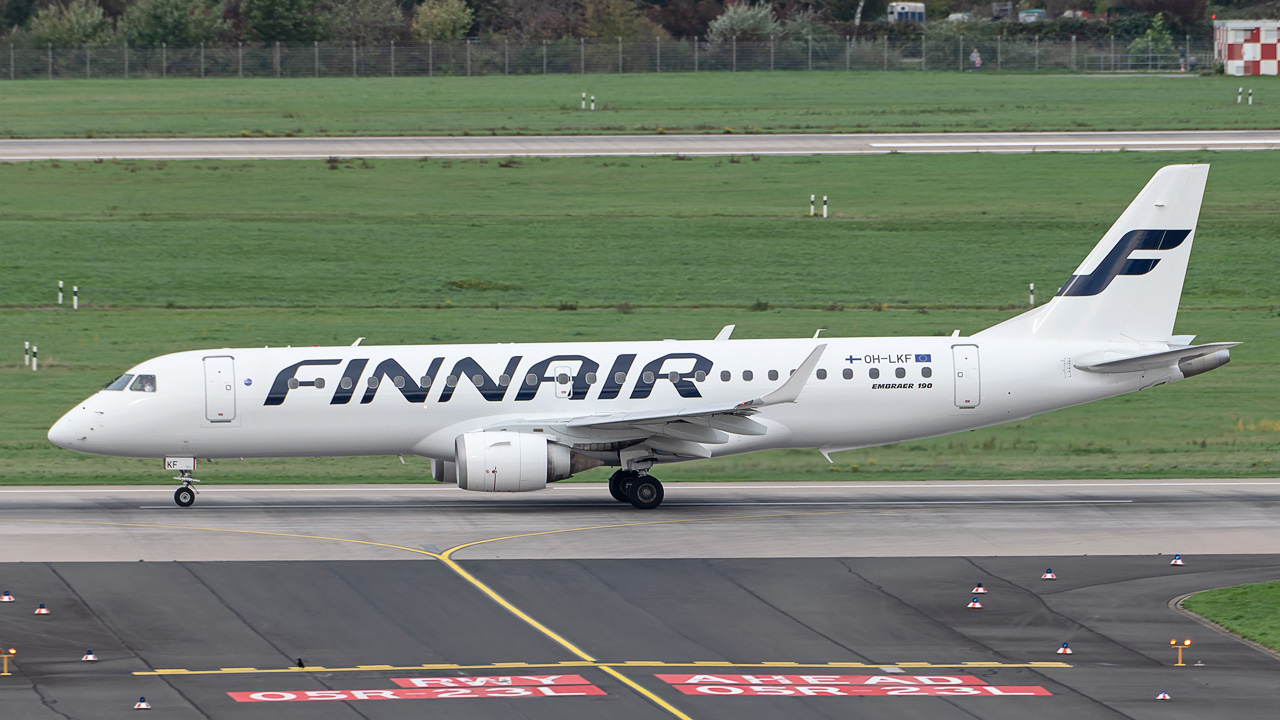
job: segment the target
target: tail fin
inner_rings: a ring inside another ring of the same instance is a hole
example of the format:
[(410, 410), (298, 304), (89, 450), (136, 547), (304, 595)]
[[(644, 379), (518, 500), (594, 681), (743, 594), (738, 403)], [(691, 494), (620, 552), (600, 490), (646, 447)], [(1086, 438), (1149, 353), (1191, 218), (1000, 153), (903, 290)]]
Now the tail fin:
[(1208, 164), (1167, 166), (1158, 171), (1048, 304), (978, 333), (982, 337), (1027, 337), (1060, 340), (1092, 339), (1105, 341), (1170, 342), (1209, 169)]

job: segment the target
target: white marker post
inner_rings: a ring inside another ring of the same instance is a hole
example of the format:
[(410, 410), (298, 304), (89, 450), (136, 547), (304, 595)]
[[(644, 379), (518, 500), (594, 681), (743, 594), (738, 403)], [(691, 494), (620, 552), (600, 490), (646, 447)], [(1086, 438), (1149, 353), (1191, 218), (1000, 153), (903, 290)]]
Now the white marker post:
[(816, 195), (811, 194), (810, 199), (810, 217), (814, 217), (816, 214), (815, 204), (816, 200)]
[(29, 341), (24, 341), (24, 367), (30, 367), (30, 353), (31, 347)]
[(1035, 305), (1035, 288), (1034, 283), (1029, 283), (1029, 305), (1034, 308)]
[(31, 368), (33, 372), (38, 370), (38, 347), (33, 345), (32, 347), (31, 362)]
[(822, 216), (824, 219), (828, 217), (828, 197), (824, 195), (823, 204), (823, 209)]
[(1243, 87), (1240, 87), (1238, 90), (1237, 100), (1237, 104), (1241, 104), (1242, 100), (1243, 92)]
[(63, 305), (63, 298), (64, 282), (60, 280), (58, 282), (58, 286), (57, 301), (58, 305)]
[(590, 107), (591, 111), (595, 111), (595, 99), (594, 95), (592, 95), (590, 101)]
[(586, 94), (584, 91), (582, 94), (580, 110), (585, 110), (586, 108)]
[(73, 286), (73, 310), (78, 310), (78, 286)]
[(1252, 89), (1249, 89), (1248, 94), (1248, 104), (1250, 107), (1253, 103), (1253, 93)]

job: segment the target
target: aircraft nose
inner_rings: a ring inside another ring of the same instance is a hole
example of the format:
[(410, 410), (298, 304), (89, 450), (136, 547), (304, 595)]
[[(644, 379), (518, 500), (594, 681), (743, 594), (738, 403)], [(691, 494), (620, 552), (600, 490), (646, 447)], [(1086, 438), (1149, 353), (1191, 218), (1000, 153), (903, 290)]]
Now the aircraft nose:
[(67, 413), (54, 424), (50, 429), (47, 436), (50, 442), (65, 449), (73, 449), (76, 443), (85, 439), (77, 426), (75, 416), (83, 412), (81, 408), (77, 407)]

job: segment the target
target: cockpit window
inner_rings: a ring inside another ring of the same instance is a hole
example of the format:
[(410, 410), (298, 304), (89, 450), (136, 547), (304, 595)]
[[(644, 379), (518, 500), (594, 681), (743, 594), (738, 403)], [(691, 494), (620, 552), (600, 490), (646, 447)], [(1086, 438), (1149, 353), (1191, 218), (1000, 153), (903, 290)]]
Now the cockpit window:
[(130, 391), (149, 392), (156, 392), (156, 379), (154, 375), (142, 374), (144, 375), (138, 375), (130, 387)]
[(116, 391), (124, 390), (128, 385), (133, 376), (132, 374), (123, 374), (114, 380), (103, 386), (103, 390)]

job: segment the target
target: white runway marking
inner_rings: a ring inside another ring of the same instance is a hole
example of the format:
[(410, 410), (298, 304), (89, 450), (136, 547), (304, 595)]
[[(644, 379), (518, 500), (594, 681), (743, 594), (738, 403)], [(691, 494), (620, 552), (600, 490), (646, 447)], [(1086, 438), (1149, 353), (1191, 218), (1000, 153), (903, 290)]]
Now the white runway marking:
[[(830, 506), (927, 506), (968, 505), (1025, 505), (1046, 506), (1059, 505), (1068, 506), (1135, 503), (1133, 499), (1102, 499), (1098, 500), (982, 500), (890, 501), (800, 501), (756, 502), (748, 501), (726, 502), (693, 502), (667, 501), (663, 506), (698, 507), (747, 506), (751, 507)], [(447, 502), (427, 504), (276, 504), (272, 505), (262, 504), (211, 505), (197, 506), (188, 511), (200, 510), (251, 509), (398, 509), (421, 508), (447, 509), (460, 508), (564, 508), (609, 507), (626, 508), (630, 506), (616, 502), (552, 503), (490, 502)], [(138, 506), (139, 510), (174, 510), (172, 505)]]

